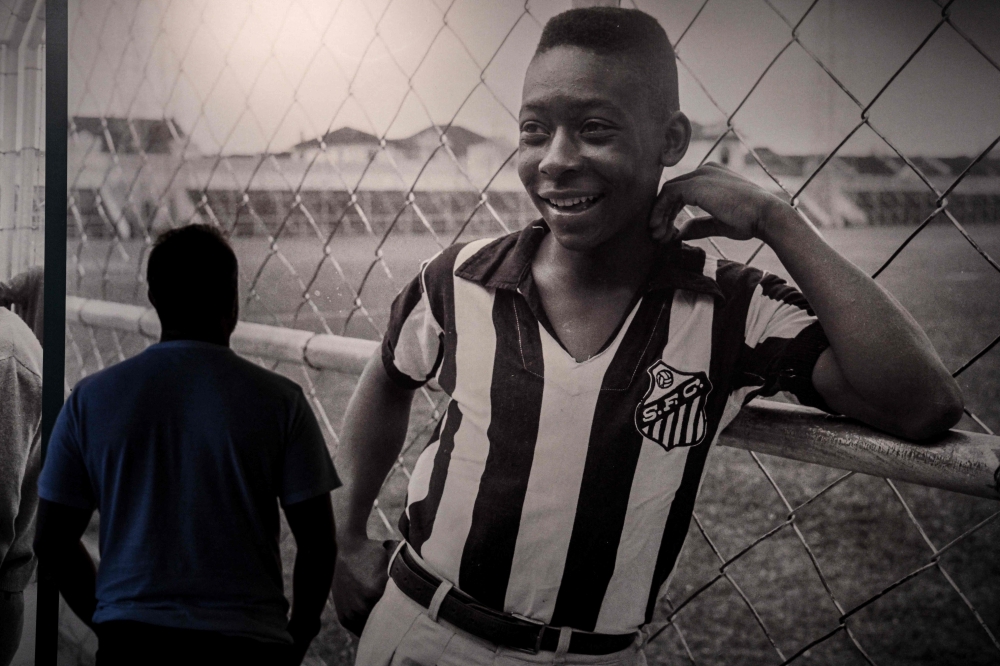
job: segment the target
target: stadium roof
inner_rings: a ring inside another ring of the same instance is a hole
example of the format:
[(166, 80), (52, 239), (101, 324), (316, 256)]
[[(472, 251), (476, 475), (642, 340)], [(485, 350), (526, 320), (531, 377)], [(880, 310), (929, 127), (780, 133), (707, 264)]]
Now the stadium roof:
[[(342, 127), (327, 133), (321, 139), (328, 146), (377, 146), (381, 143), (378, 137), (366, 132), (349, 127)], [(431, 146), (436, 146), (440, 140), (440, 128), (432, 126), (408, 137), (397, 139), (387, 139), (385, 144), (408, 153), (425, 151)], [(453, 125), (445, 130), (445, 141), (456, 155), (464, 155), (470, 146), (482, 143), (489, 143), (491, 140), (461, 126)], [(305, 150), (320, 147), (320, 140), (315, 138), (295, 144), (293, 150)]]
[[(831, 158), (829, 166), (838, 166), (847, 171), (861, 176), (890, 177), (910, 171), (903, 159), (895, 155), (837, 156)], [(780, 155), (765, 147), (756, 147), (755, 152), (768, 171), (779, 176), (805, 176), (807, 167), (815, 168), (825, 159), (824, 155)], [(909, 161), (927, 177), (955, 177), (962, 173), (972, 162), (975, 157), (965, 156), (941, 157), (913, 156)], [(1000, 176), (1000, 157), (986, 156), (969, 169), (969, 176), (994, 178)], [(747, 154), (745, 158), (747, 165), (755, 164), (754, 156)]]
[(169, 154), (175, 141), (184, 137), (184, 133), (172, 118), (136, 118), (73, 116), (71, 126), (78, 132), (86, 132), (100, 139), (102, 152), (130, 153)]

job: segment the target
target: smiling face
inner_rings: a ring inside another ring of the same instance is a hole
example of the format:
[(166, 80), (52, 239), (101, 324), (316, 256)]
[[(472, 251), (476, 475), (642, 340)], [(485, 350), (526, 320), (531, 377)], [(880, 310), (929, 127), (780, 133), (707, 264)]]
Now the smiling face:
[(584, 251), (595, 249), (625, 231), (645, 224), (656, 195), (665, 153), (670, 153), (668, 125), (682, 115), (669, 108), (654, 114), (650, 84), (628, 56), (603, 55), (573, 46), (558, 46), (535, 56), (527, 70), (521, 106), (518, 170), (521, 181), (561, 246), (571, 250)]

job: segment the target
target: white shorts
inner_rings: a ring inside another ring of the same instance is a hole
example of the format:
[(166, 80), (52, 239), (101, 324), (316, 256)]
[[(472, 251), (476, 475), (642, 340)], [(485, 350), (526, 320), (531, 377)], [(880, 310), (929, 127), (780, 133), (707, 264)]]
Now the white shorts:
[(638, 641), (622, 651), (606, 655), (557, 654), (553, 652), (540, 652), (534, 655), (510, 648), (500, 647), (468, 633), (441, 619), (432, 620), (427, 610), (406, 596), (390, 578), (383, 596), (370, 615), (357, 648), (356, 666), (518, 666), (530, 664), (565, 664), (569, 666), (646, 666), (646, 660)]

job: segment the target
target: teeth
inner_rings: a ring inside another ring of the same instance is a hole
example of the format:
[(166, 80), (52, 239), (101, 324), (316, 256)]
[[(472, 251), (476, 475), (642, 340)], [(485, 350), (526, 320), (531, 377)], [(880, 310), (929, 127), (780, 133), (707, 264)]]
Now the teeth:
[(593, 201), (597, 196), (590, 196), (588, 197), (566, 199), (546, 199), (549, 203), (557, 207), (570, 207), (581, 203)]

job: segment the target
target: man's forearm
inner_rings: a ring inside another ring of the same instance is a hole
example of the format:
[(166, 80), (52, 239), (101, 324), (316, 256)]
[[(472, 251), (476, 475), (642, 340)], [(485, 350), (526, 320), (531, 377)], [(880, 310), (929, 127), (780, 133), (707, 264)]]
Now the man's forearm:
[(331, 590), (337, 550), (333, 541), (323, 548), (298, 548), (293, 573), (293, 598), (294, 602), (288, 628), (296, 644), (301, 644), (303, 651), (320, 630), (320, 618)]
[(959, 390), (940, 361), (929, 340), (915, 320), (884, 290), (863, 272), (836, 252), (789, 207), (785, 206), (768, 219), (765, 239), (808, 300), (822, 324), (828, 338), (840, 372), (853, 391), (871, 404), (868, 421), (888, 419), (875, 425), (890, 428), (896, 422), (921, 418), (927, 410), (952, 408)]
[(368, 363), (346, 410), (337, 460), (337, 467), (345, 485), (334, 494), (339, 543), (343, 546), (353, 540), (365, 538), (368, 517), (384, 481), (401, 450), (406, 435), (413, 392), (398, 388), (386, 375), (380, 358), (377, 353)]
[(53, 561), (52, 565), (56, 568), (56, 578), (59, 590), (68, 605), (79, 618), (89, 626), (92, 626), (92, 620), (96, 607), (96, 568), (87, 549), (81, 541), (77, 541), (74, 546), (70, 547)]

